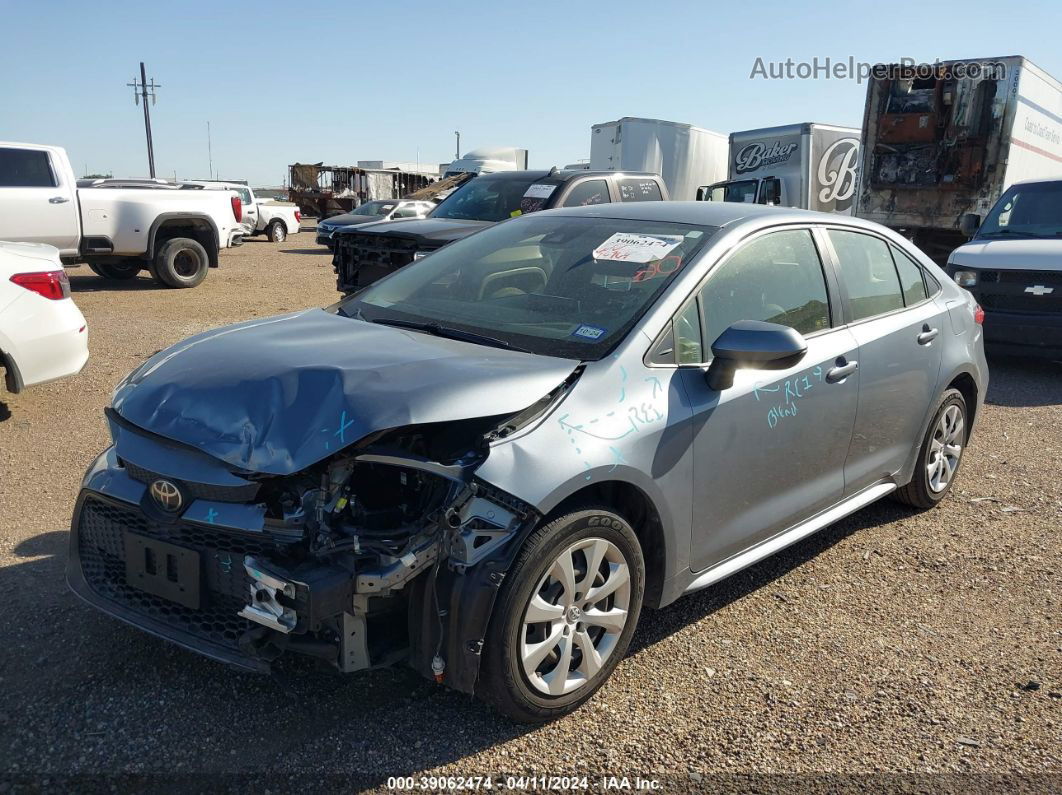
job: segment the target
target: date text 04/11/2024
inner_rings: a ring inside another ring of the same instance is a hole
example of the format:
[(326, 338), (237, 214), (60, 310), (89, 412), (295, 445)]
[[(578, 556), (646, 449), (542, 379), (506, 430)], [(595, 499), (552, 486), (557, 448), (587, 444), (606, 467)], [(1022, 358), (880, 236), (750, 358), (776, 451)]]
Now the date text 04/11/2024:
[(495, 790), (534, 791), (656, 791), (662, 788), (661, 781), (637, 776), (542, 776), (409, 776), (389, 777), (386, 782), (386, 789), (399, 792), (426, 791), (490, 791)]

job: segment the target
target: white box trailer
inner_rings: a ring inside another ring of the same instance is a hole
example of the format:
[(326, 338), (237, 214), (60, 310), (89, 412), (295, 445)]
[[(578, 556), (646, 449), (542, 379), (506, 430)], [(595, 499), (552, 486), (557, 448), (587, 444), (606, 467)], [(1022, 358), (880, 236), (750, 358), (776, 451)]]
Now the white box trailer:
[(857, 189), (860, 142), (859, 129), (809, 122), (735, 132), (729, 138), (729, 165), (727, 181), (699, 187), (696, 199), (704, 200), (746, 202), (851, 214)]
[(863, 125), (863, 176), (857, 202), (857, 215), (901, 231), (941, 264), (951, 251), (967, 239), (960, 226), (963, 214), (985, 215), (1010, 184), (1024, 180), (1062, 176), (1062, 84), (1022, 56), (992, 58), (942, 62), (923, 67), (891, 65), (869, 82)]
[(592, 125), (589, 170), (633, 171), (657, 173), (662, 177), (672, 200), (694, 200), (698, 186), (725, 179), (727, 166), (728, 140), (725, 135), (684, 123), (632, 117), (624, 117), (618, 120)]

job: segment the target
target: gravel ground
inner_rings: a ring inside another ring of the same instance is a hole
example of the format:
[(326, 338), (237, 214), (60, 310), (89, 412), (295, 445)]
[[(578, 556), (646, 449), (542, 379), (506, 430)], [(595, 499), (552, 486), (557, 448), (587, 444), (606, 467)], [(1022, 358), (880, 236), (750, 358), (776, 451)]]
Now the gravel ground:
[[(721, 774), (836, 773), (966, 774), (926, 778), (928, 788), (996, 787), (1001, 773), (1035, 790), (1062, 786), (1062, 642), (1059, 528), (1062, 524), (1062, 365), (1014, 360), (993, 360), (991, 391), (956, 489), (940, 508), (920, 515), (886, 501), (870, 507), (722, 584), (645, 615), (631, 651), (599, 695), (576, 715), (532, 729), (507, 723), (476, 702), (398, 668), (344, 677), (306, 665), (272, 678), (243, 674), (153, 639), (79, 603), (63, 582), (69, 519), (82, 472), (108, 441), (102, 412), (114, 384), (146, 356), (180, 339), (213, 326), (332, 302), (336, 297), (329, 258), (306, 231), (280, 246), (258, 240), (222, 254), (222, 266), (191, 292), (157, 289), (146, 276), (129, 283), (106, 282), (83, 267), (70, 271), (75, 298), (90, 323), (91, 360), (81, 376), (0, 398), (0, 577), (7, 602), (0, 621), (0, 751), (7, 778), (113, 775), (205, 774), (199, 785), (247, 772), (302, 788), (385, 787), (387, 775), (640, 775), (683, 786), (719, 784)], [(843, 779), (766, 779), (833, 786)]]

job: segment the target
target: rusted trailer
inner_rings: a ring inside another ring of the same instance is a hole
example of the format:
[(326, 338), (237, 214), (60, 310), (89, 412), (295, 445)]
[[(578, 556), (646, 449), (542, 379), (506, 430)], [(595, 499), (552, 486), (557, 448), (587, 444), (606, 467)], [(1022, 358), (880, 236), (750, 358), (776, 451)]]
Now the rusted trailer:
[(427, 187), (436, 181), (433, 177), (423, 174), (395, 170), (367, 169), (355, 166), (340, 166), (296, 163), (289, 166), (289, 200), (297, 204), (304, 215), (322, 218), (351, 211), (367, 200), (401, 198)]
[(863, 126), (863, 153), (857, 215), (901, 231), (938, 262), (945, 263), (951, 251), (968, 239), (959, 222), (965, 213), (985, 215), (1006, 188), (1018, 180), (1062, 175), (1062, 85), (1022, 56), (943, 62), (922, 66), (895, 65), (878, 67), (879, 74), (869, 82)]

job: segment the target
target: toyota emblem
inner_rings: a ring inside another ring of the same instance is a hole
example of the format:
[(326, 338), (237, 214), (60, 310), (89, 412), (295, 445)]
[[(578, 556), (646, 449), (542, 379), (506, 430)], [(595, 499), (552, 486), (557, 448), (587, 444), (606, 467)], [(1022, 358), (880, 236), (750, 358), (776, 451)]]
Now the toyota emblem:
[(168, 512), (176, 512), (181, 509), (183, 502), (183, 498), (179, 489), (173, 482), (163, 479), (157, 479), (150, 485), (150, 492), (157, 505), (162, 509)]

